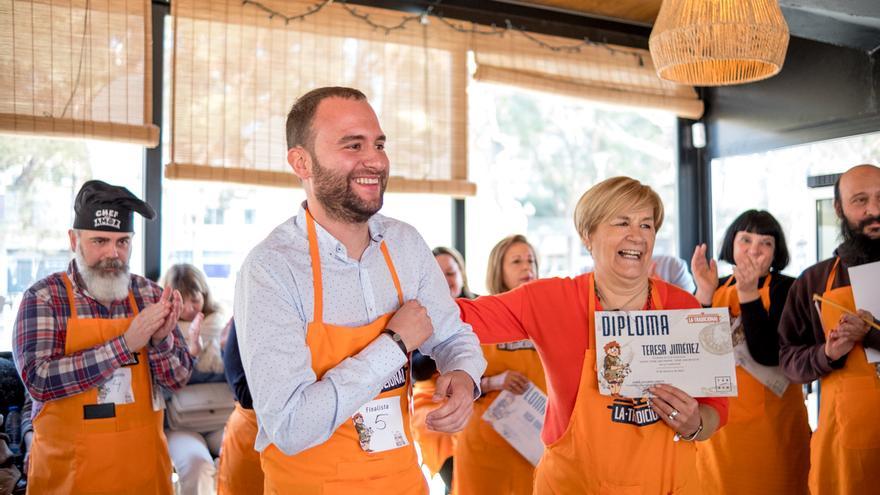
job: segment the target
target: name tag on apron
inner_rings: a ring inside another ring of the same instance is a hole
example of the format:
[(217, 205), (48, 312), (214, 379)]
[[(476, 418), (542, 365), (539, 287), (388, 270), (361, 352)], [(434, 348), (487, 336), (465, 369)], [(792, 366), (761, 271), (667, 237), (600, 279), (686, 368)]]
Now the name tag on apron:
[(360, 447), (366, 452), (373, 453), (381, 452), (407, 446), (408, 442), (403, 425), (403, 417), (400, 404), (400, 397), (389, 397), (371, 401), (360, 408), (352, 417), (352, 421), (358, 434)]
[(134, 402), (134, 397), (132, 387), (132, 377), (131, 368), (127, 367), (123, 367), (115, 370), (112, 376), (104, 383), (99, 385), (97, 393), (97, 404), (104, 404), (111, 403), (118, 404), (129, 404)]

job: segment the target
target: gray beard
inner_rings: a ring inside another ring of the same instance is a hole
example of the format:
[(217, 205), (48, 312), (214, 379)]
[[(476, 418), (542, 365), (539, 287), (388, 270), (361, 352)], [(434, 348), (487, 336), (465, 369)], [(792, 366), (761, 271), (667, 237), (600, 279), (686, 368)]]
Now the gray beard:
[(96, 270), (90, 267), (86, 262), (78, 246), (75, 252), (75, 260), (86, 289), (92, 297), (106, 306), (109, 306), (111, 302), (126, 298), (129, 292), (130, 282), (130, 277), (129, 270), (127, 265), (118, 275), (112, 276), (106, 276), (100, 270)]

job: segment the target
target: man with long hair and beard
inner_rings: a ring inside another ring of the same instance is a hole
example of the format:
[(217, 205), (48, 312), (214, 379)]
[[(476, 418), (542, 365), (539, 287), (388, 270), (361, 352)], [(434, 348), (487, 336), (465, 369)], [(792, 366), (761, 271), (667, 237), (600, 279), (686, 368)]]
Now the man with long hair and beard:
[[(834, 205), (841, 224), (842, 242), (831, 259), (822, 261), (805, 270), (792, 286), (780, 324), (780, 363), (786, 375), (794, 382), (805, 383), (820, 379), (821, 395), (818, 428), (811, 438), (811, 463), (809, 482), (811, 495), (842, 495), (870, 493), (876, 491), (875, 470), (880, 464), (880, 365), (867, 362), (865, 348), (880, 350), (880, 332), (867, 323), (876, 320), (869, 312), (856, 308), (847, 268), (880, 260), (880, 168), (874, 165), (859, 165), (842, 174), (835, 185)], [(835, 304), (812, 301), (814, 293)]]
[(192, 361), (177, 322), (182, 303), (179, 295), (129, 271), (134, 211), (149, 219), (156, 217), (153, 208), (122, 187), (94, 180), (84, 183), (76, 198), (74, 227), (69, 231), (70, 248), (75, 254), (66, 271), (53, 274), (35, 283), (24, 294), (14, 327), (13, 345), (16, 367), (33, 399), (32, 419), (35, 436), (31, 448), (28, 477), (28, 492), (41, 494), (104, 493), (172, 494), (171, 466), (164, 433), (161, 389), (174, 390), (183, 386), (191, 375)]
[(288, 163), (301, 181), (307, 197), (297, 214), (279, 226), (247, 256), (236, 283), (235, 310), (237, 337), (258, 423), (256, 443), (265, 477), (263, 493), (384, 494), (427, 494), (427, 485), (419, 467), (410, 429), (409, 354), (416, 349), (435, 359), (441, 372), (433, 399), (439, 406), (427, 415), (427, 426), (436, 431), (455, 433), (467, 423), (485, 365), (477, 338), (460, 317), (445, 280), (426, 243), (412, 226), (379, 214), (389, 174), (384, 135), (376, 115), (363, 93), (351, 88), (327, 87), (313, 90), (296, 100), (287, 117)]

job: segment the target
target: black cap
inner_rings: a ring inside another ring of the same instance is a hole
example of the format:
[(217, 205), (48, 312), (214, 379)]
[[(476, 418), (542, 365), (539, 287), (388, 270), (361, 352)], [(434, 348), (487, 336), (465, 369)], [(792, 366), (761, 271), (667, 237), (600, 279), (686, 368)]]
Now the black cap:
[(84, 183), (76, 197), (74, 207), (76, 215), (73, 227), (77, 229), (117, 232), (133, 232), (133, 212), (137, 212), (150, 221), (156, 217), (156, 213), (150, 205), (138, 198), (126, 188), (118, 186), (111, 185), (99, 180), (91, 180)]

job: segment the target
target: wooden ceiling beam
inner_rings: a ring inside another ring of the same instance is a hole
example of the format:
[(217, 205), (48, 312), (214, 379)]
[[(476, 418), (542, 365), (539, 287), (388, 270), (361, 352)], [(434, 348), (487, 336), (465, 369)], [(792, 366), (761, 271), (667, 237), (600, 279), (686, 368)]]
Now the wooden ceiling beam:
[(504, 27), (508, 19), (515, 27), (534, 32), (581, 40), (586, 38), (593, 41), (637, 48), (647, 49), (650, 27), (635, 22), (631, 23), (603, 18), (532, 7), (500, 1), (482, 0), (445, 0), (441, 2), (420, 0), (347, 0), (349, 4), (370, 6), (415, 13), (422, 12), (433, 4), (435, 13), (449, 19), (475, 22), (480, 24)]

